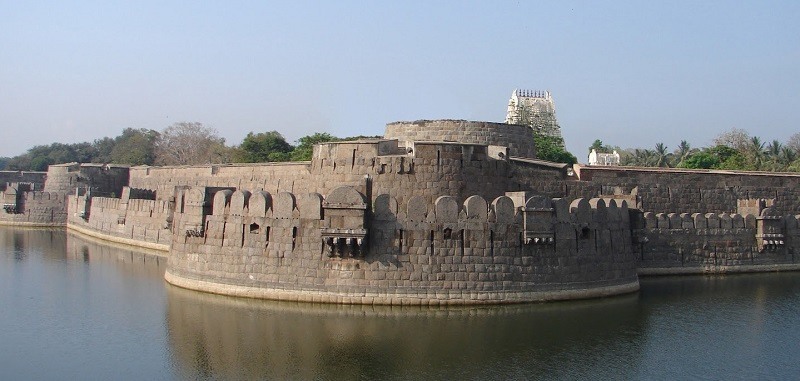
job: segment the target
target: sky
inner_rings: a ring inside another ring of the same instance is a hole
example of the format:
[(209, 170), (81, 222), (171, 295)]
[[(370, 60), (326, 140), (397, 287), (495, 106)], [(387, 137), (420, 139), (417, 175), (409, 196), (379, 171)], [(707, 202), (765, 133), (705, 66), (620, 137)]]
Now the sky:
[(696, 147), (709, 145), (718, 134), (737, 127), (766, 141), (784, 141), (800, 128), (800, 1), (539, 2), (529, 1), (308, 1), (93, 1), (49, 2), (0, 0), (0, 156), (15, 156), (35, 145), (84, 142), (119, 135), (125, 127), (161, 130), (176, 122), (200, 122), (217, 130), (229, 145), (240, 143), (248, 132), (278, 131), (291, 142), (318, 131), (340, 136), (381, 135), (387, 122), (426, 119), (460, 119), (502, 122), (513, 89), (550, 90), (568, 150), (584, 162), (588, 147), (596, 139), (613, 146), (649, 148), (660, 142), (673, 149), (684, 139)]

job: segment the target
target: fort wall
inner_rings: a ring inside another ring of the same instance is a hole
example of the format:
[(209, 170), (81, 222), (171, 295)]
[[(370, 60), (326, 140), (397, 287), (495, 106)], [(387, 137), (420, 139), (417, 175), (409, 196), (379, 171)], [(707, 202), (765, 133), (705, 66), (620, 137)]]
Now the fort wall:
[(127, 166), (86, 163), (69, 163), (49, 166), (45, 183), (45, 190), (52, 192), (57, 192), (65, 194), (74, 194), (77, 188), (85, 188), (90, 189), (108, 196), (120, 197), (123, 187), (127, 186), (129, 181), (129, 170)]
[(503, 146), (508, 147), (510, 156), (535, 158), (536, 150), (531, 127), (522, 125), (477, 121), (455, 120), (421, 120), (410, 122), (396, 122), (387, 124), (384, 137), (388, 139), (397, 139), (403, 141), (423, 141), (454, 142), (470, 144)]
[(214, 194), (211, 214), (197, 218), (204, 190), (190, 189), (186, 198), (185, 213), (177, 214), (167, 278), (171, 282), (214, 292), (292, 300), (379, 304), (433, 304), (502, 303), (598, 296), (638, 289), (635, 258), (631, 253), (630, 230), (626, 229), (627, 207), (605, 206), (603, 200), (576, 200), (570, 205), (566, 201), (516, 194), (498, 197), (490, 204), (480, 196), (469, 197), (460, 207), (453, 197), (443, 196), (431, 204), (415, 198), (402, 205), (387, 193), (376, 196), (372, 224), (365, 225), (366, 197), (350, 187), (339, 187), (324, 198), (316, 193), (296, 195), (224, 190)]
[(125, 187), (121, 198), (95, 197), (90, 194), (69, 195), (68, 217), (69, 227), (88, 235), (122, 243), (134, 244), (154, 249), (168, 250), (171, 242), (171, 226), (174, 207), (169, 200), (155, 200), (155, 192)]
[(172, 196), (176, 187), (183, 188), (196, 186), (205, 187), (229, 187), (245, 189), (262, 189), (272, 192), (287, 191), (291, 192), (314, 187), (314, 180), (309, 169), (310, 165), (306, 162), (299, 163), (264, 163), (254, 164), (187, 166), (155, 167), (143, 166), (130, 168), (130, 187), (140, 189), (149, 189), (155, 191), (159, 198), (167, 198)]
[(386, 134), (394, 138), (318, 144), (310, 162), (178, 167), (125, 167), (70, 164), (51, 166), (42, 193), (26, 182), (6, 184), (0, 221), (12, 224), (63, 225), (93, 237), (170, 252), (166, 280), (179, 286), (217, 293), (287, 300), (379, 304), (420, 304), (506, 303), (612, 295), (637, 290), (639, 274), (656, 274), (787, 270), (800, 269), (795, 257), (799, 248), (800, 180), (799, 175), (665, 169), (572, 167), (524, 156), (535, 153), (528, 127), (457, 120), (389, 123)]
[(643, 225), (641, 230), (635, 230), (634, 251), (639, 258), (640, 273), (647, 274), (730, 272), (784, 269), (800, 269), (800, 253), (796, 252), (800, 244), (800, 233), (798, 229), (798, 216), (781, 216), (772, 208), (766, 208), (760, 214), (696, 213), (644, 213), (639, 224)]
[(0, 210), (0, 225), (29, 226), (64, 226), (66, 222), (67, 211), (64, 196), (59, 193), (27, 190), (27, 184), (11, 184), (0, 194), (3, 199), (3, 209)]
[(783, 214), (800, 214), (800, 174), (720, 171), (607, 167), (579, 167), (581, 181), (591, 184), (591, 193), (598, 192), (591, 197), (619, 194), (636, 194), (641, 201), (641, 208), (646, 211), (666, 213), (737, 213), (737, 200), (746, 199), (774, 199), (777, 210)]
[(0, 191), (4, 191), (9, 183), (26, 183), (31, 185), (30, 190), (43, 190), (46, 176), (46, 172), (28, 171), (0, 171)]

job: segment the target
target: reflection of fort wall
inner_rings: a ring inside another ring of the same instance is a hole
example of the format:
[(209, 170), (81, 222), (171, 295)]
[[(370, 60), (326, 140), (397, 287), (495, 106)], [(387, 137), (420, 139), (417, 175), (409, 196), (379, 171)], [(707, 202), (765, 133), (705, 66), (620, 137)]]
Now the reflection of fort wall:
[(40, 253), (46, 257), (51, 257), (62, 258), (64, 253), (59, 250), (53, 250), (53, 247), (63, 247), (65, 243), (67, 234), (64, 230), (60, 229), (34, 228), (21, 228), (0, 227), (0, 247), (3, 251), (12, 252), (16, 258), (21, 259), (32, 253)]
[[(168, 291), (167, 324), (171, 349), (187, 374), (205, 374), (211, 378), (286, 379), (355, 379), (361, 377), (381, 379), (430, 375), (432, 364), (450, 363), (451, 369), (442, 369), (441, 379), (461, 375), (477, 377), (491, 369), (503, 368), (519, 359), (529, 363), (534, 357), (544, 369), (548, 364), (563, 361), (559, 356), (581, 347), (587, 350), (619, 340), (629, 340), (639, 321), (636, 295), (592, 301), (549, 304), (479, 307), (416, 308), (412, 307), (325, 305), (240, 299), (208, 294), (170, 287)], [(636, 353), (621, 354), (635, 361)]]
[(141, 248), (122, 245), (117, 245), (104, 241), (100, 241), (73, 233), (67, 233), (66, 237), (65, 248), (67, 260), (89, 262), (94, 264), (116, 268), (122, 273), (140, 277), (162, 280), (166, 265), (166, 258), (156, 254), (164, 254), (156, 251), (150, 251)]

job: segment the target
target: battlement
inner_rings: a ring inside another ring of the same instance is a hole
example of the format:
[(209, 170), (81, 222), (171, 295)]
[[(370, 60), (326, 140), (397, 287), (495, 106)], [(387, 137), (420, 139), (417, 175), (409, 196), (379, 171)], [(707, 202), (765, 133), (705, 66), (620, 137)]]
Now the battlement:
[(386, 125), (385, 138), (399, 140), (404, 146), (409, 144), (405, 142), (449, 142), (489, 146), (499, 146), (508, 147), (508, 155), (530, 158), (535, 158), (535, 144), (529, 127), (518, 125), (502, 123), (468, 121), (464, 120), (421, 120), (412, 122), (394, 122)]

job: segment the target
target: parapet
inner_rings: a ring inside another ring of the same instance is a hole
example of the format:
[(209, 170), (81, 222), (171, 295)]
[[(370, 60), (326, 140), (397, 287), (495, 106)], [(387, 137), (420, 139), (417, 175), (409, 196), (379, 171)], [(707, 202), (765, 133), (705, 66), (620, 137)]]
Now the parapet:
[(534, 139), (530, 127), (521, 125), (489, 122), (458, 120), (421, 120), (410, 122), (394, 122), (386, 125), (385, 138), (409, 142), (421, 141), (450, 142), (485, 145), (486, 146), (503, 146), (508, 147), (509, 155), (518, 157), (535, 158), (536, 153)]

